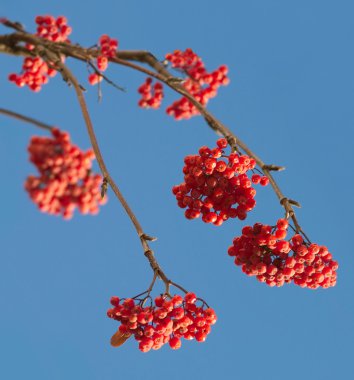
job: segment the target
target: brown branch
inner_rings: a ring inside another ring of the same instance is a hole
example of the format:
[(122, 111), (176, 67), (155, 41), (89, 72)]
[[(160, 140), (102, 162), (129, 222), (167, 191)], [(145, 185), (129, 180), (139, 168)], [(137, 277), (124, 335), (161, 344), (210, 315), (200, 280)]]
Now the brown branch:
[(90, 140), (98, 162), (100, 169), (105, 180), (109, 184), (125, 210), (128, 216), (132, 222), (141, 241), (145, 256), (148, 258), (150, 265), (154, 272), (157, 273), (166, 286), (166, 291), (167, 293), (170, 282), (158, 263), (152, 250), (150, 249), (148, 241), (152, 241), (152, 238), (144, 232), (142, 227), (132, 210), (123, 196), (115, 182), (111, 176), (106, 166), (95, 135), (94, 129), (88, 110), (82, 89), (76, 78), (68, 68), (62, 63), (60, 59), (55, 60), (56, 57), (49, 54), (52, 53), (46, 51), (45, 54), (47, 55), (48, 59), (55, 63), (59, 68), (63, 76), (63, 78), (73, 85), (82, 113)]
[[(121, 51), (117, 53), (116, 57), (110, 58), (110, 61), (134, 69), (152, 77), (164, 83), (173, 90), (186, 98), (196, 107), (207, 123), (216, 133), (225, 137), (233, 150), (238, 151), (238, 149), (243, 150), (246, 154), (255, 159), (257, 163), (269, 180), (274, 191), (285, 211), (287, 217), (292, 219), (297, 232), (305, 235), (298, 222), (292, 205), (295, 205), (295, 201), (290, 202), (288, 198), (284, 196), (279, 186), (269, 171), (278, 171), (284, 168), (280, 166), (266, 164), (244, 143), (227, 127), (223, 124), (188, 92), (181, 83), (181, 79), (173, 76), (151, 53), (144, 51)], [(78, 45), (73, 45), (65, 43), (55, 43), (21, 31), (7, 35), (0, 36), (0, 51), (8, 54), (33, 56), (37, 51), (30, 51), (26, 52), (21, 43), (29, 43), (37, 47), (43, 47), (56, 54), (74, 58), (83, 61), (88, 61), (98, 56), (100, 53), (99, 49), (85, 49)], [(129, 61), (136, 61), (148, 64), (154, 71), (153, 71)]]
[(23, 115), (6, 109), (0, 108), (0, 114), (2, 114), (16, 119), (22, 121), (32, 124), (40, 128), (51, 131), (54, 127), (37, 120)]

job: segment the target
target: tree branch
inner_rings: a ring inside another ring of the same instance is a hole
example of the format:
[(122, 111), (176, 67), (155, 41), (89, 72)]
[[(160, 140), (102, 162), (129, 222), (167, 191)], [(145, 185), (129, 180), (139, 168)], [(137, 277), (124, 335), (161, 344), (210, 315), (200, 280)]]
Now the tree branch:
[[(145, 254), (155, 274), (156, 272), (166, 286), (166, 290), (168, 289), (170, 282), (158, 263), (154, 255), (154, 252), (150, 249), (148, 241), (151, 241), (151, 237), (144, 232), (140, 223), (125, 199), (110, 174), (106, 166), (95, 135), (94, 129), (88, 110), (82, 89), (76, 78), (63, 62), (59, 59), (57, 59), (54, 64), (59, 67), (64, 79), (73, 85), (82, 113), (90, 140), (98, 162), (100, 168), (104, 178), (109, 184), (122, 205), (133, 224), (140, 239)], [(50, 57), (50, 52), (46, 52), (48, 55), (48, 59), (54, 62), (55, 57)]]
[[(157, 60), (153, 54), (145, 51), (118, 51), (115, 57), (109, 59), (110, 61), (130, 68), (139, 71), (156, 79), (164, 83), (173, 90), (186, 98), (196, 107), (207, 123), (216, 133), (225, 137), (233, 150), (238, 151), (238, 149), (243, 150), (246, 154), (255, 159), (265, 176), (269, 178), (270, 183), (284, 210), (287, 218), (291, 218), (295, 226), (297, 232), (305, 235), (297, 220), (293, 206), (295, 201), (290, 202), (288, 198), (284, 196), (279, 186), (269, 171), (280, 170), (284, 168), (280, 166), (266, 164), (242, 141), (227, 127), (222, 123), (200, 103), (185, 89), (181, 83), (181, 79), (173, 76), (160, 61)], [(0, 52), (17, 55), (23, 55), (32, 56), (40, 53), (35, 49), (41, 47), (57, 55), (62, 55), (83, 61), (89, 61), (101, 54), (98, 48), (87, 49), (77, 45), (73, 45), (66, 43), (55, 43), (22, 31), (18, 31), (9, 35), (0, 35)], [(23, 47), (22, 43), (28, 43), (35, 46), (34, 50), (28, 51)], [(135, 61), (148, 64), (154, 71), (145, 68), (130, 61)], [(84, 111), (85, 107), (81, 105), (85, 119), (87, 124), (87, 117), (88, 113)], [(75, 87), (80, 104), (82, 100)], [(107, 174), (105, 166), (101, 168)], [(141, 231), (138, 226), (139, 235), (141, 237)]]
[(0, 108), (0, 114), (6, 115), (16, 119), (22, 121), (32, 124), (40, 128), (51, 131), (54, 127), (37, 120), (23, 115), (6, 109)]

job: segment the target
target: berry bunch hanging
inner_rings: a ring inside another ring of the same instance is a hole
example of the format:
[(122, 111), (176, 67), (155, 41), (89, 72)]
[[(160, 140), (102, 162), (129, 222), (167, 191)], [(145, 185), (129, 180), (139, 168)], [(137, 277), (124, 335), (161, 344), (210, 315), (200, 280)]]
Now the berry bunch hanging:
[(63, 42), (70, 43), (68, 37), (72, 32), (72, 28), (67, 24), (68, 22), (67, 18), (63, 16), (55, 17), (48, 15), (43, 16), (38, 16), (34, 19), (37, 25), (37, 31), (36, 35), (53, 42)]
[(138, 88), (138, 92), (141, 94), (141, 98), (138, 103), (139, 106), (143, 108), (151, 108), (156, 109), (160, 107), (163, 97), (163, 87), (160, 82), (156, 82), (152, 86), (152, 78), (148, 77), (142, 85)]
[[(186, 49), (184, 52), (180, 50), (176, 50), (172, 53), (166, 55), (166, 63), (170, 63), (172, 67), (180, 72), (186, 77), (182, 83), (184, 88), (199, 102), (205, 106), (209, 100), (217, 95), (218, 90), (221, 85), (226, 85), (230, 82), (227, 76), (228, 68), (224, 65), (220, 66), (217, 70), (209, 73), (206, 69), (201, 58), (190, 49)], [(138, 91), (142, 96), (138, 103), (139, 106), (145, 108), (152, 108), (156, 109), (160, 107), (163, 96), (163, 85), (159, 82), (155, 83), (153, 90), (151, 86), (152, 82), (151, 78), (147, 78), (145, 82), (139, 87)], [(187, 98), (183, 97), (171, 104), (166, 110), (167, 114), (173, 116), (176, 120), (187, 119), (195, 115), (200, 115), (197, 109)]]
[(38, 176), (29, 176), (25, 183), (25, 188), (29, 194), (33, 202), (37, 204), (38, 208), (43, 212), (56, 215), (61, 215), (66, 219), (70, 219), (73, 215), (74, 210), (77, 208), (82, 214), (96, 214), (99, 210), (99, 205), (105, 204), (105, 197), (103, 200), (100, 195), (100, 186), (102, 182), (102, 177), (98, 174), (91, 173), (92, 162), (95, 156), (92, 150), (84, 152), (70, 142), (70, 137), (68, 133), (62, 132), (58, 129), (54, 128), (52, 131), (52, 137), (40, 137), (36, 136), (32, 137), (28, 149), (30, 156), (30, 160), (36, 167), (39, 173)]
[(255, 174), (249, 179), (248, 172), (253, 170), (256, 166), (256, 161), (246, 155), (241, 155), (237, 153), (232, 153), (227, 156), (224, 150), (228, 145), (226, 139), (219, 139), (215, 148), (211, 149), (205, 146), (201, 147), (198, 155), (194, 155), (186, 156), (184, 160), (185, 164), (183, 169), (184, 177), (184, 183), (173, 187), (172, 191), (176, 198), (179, 207), (186, 208), (185, 215), (187, 219), (195, 219), (202, 216), (202, 220), (206, 223), (210, 223), (219, 226), (225, 221), (230, 218), (237, 218), (243, 221), (246, 217), (248, 212), (254, 208), (256, 203), (255, 199), (256, 191), (252, 186), (252, 182), (266, 186), (269, 178)]
[(327, 247), (305, 241), (303, 237), (299, 234), (295, 234), (291, 239), (285, 240), (289, 224), (286, 219), (279, 219), (275, 226), (264, 225), (258, 222), (253, 226), (245, 226), (242, 230), (242, 236), (234, 238), (233, 244), (228, 250), (228, 254), (236, 259), (233, 260), (237, 266), (241, 266), (243, 272), (250, 276), (256, 276), (259, 281), (265, 283), (270, 286), (281, 286), (287, 283), (293, 282), (300, 287), (306, 287), (312, 289), (333, 287), (336, 283), (336, 270), (339, 268), (337, 262), (332, 259), (332, 255), (328, 251)]
[(117, 333), (112, 338), (112, 345), (116, 346), (120, 345), (132, 335), (139, 343), (139, 349), (143, 352), (160, 349), (167, 342), (172, 349), (177, 349), (181, 347), (181, 339), (192, 340), (194, 339), (199, 342), (204, 342), (211, 330), (211, 326), (216, 322), (217, 318), (213, 309), (209, 308), (203, 300), (198, 299), (194, 293), (190, 292), (183, 297), (177, 294), (172, 297), (166, 295), (162, 295), (155, 298), (154, 305), (143, 306), (148, 297), (144, 299), (130, 298), (121, 300), (117, 297), (111, 297), (111, 303), (114, 308), (110, 308), (107, 313), (108, 317), (116, 320), (121, 323)]
[[(28, 86), (29, 89), (35, 92), (39, 92), (44, 84), (48, 83), (49, 77), (54, 77), (57, 72), (52, 66), (52, 65), (46, 62), (41, 57), (28, 57), (23, 60), (22, 71), (20, 74), (12, 73), (8, 76), (9, 81), (20, 87)], [(72, 31), (71, 27), (67, 25), (67, 20), (63, 15), (56, 18), (47, 15), (45, 16), (37, 16), (35, 20), (37, 28), (36, 36), (43, 38), (49, 41), (58, 42), (69, 42), (68, 37)], [(33, 50), (33, 46), (27, 43), (26, 48), (29, 50)]]
[[(179, 70), (187, 76), (183, 84), (184, 88), (199, 102), (204, 106), (208, 103), (209, 100), (217, 95), (220, 86), (225, 86), (229, 84), (229, 80), (227, 76), (228, 70), (226, 65), (221, 66), (213, 72), (208, 72), (201, 58), (190, 49), (186, 49), (184, 52), (180, 50), (176, 50), (172, 53), (166, 55), (166, 61), (171, 63), (172, 67)], [(173, 116), (176, 120), (187, 119), (195, 115), (199, 115), (199, 111), (197, 109), (189, 100), (183, 97), (176, 101), (166, 109), (167, 114)]]
[[(96, 59), (97, 68), (100, 72), (104, 72), (108, 68), (109, 58), (115, 57), (117, 51), (118, 45), (118, 40), (112, 38), (105, 34), (100, 37), (99, 40), (100, 55)], [(89, 75), (88, 80), (91, 85), (95, 85), (103, 80), (103, 76), (96, 72)]]

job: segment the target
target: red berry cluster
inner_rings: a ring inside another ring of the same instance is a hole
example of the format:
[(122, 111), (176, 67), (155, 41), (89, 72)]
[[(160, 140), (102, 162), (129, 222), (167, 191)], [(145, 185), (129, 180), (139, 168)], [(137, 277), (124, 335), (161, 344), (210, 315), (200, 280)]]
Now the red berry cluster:
[(173, 187), (172, 191), (176, 197), (179, 207), (186, 208), (185, 215), (187, 219), (194, 219), (202, 216), (202, 220), (206, 223), (212, 223), (219, 226), (226, 220), (230, 218), (238, 218), (243, 221), (246, 217), (248, 212), (254, 208), (256, 203), (255, 199), (256, 191), (252, 186), (252, 182), (259, 183), (264, 186), (269, 182), (267, 177), (254, 174), (251, 179), (248, 177), (247, 172), (254, 169), (256, 165), (256, 161), (246, 155), (240, 155), (232, 152), (229, 156), (225, 156), (224, 150), (227, 146), (226, 138), (217, 140), (217, 147), (213, 149), (204, 146), (199, 149), (199, 155), (192, 155), (186, 156), (184, 160), (185, 164), (183, 170), (185, 182), (179, 185)]
[[(108, 68), (109, 58), (115, 57), (118, 46), (118, 40), (111, 38), (107, 35), (102, 35), (99, 40), (100, 52), (101, 54), (97, 57), (96, 61), (97, 63), (97, 67), (99, 71), (103, 72)], [(94, 85), (102, 81), (103, 77), (97, 73), (90, 74), (88, 79), (90, 84)]]
[[(28, 86), (30, 90), (37, 92), (41, 90), (42, 85), (48, 83), (49, 77), (53, 77), (56, 75), (57, 71), (49, 66), (44, 60), (39, 57), (28, 57), (24, 59), (22, 67), (22, 73), (20, 74), (13, 73), (8, 76), (9, 81), (20, 87)], [(52, 16), (37, 16), (35, 20), (38, 26), (36, 36), (38, 36), (53, 42), (70, 42), (67, 38), (71, 33), (72, 31), (71, 27), (67, 25), (67, 20), (64, 16), (60, 16), (56, 19)], [(27, 49), (32, 50), (34, 46), (30, 45), (26, 45)]]
[(102, 177), (98, 174), (91, 174), (92, 161), (95, 157), (92, 150), (84, 152), (70, 142), (70, 137), (68, 133), (62, 132), (58, 129), (52, 129), (52, 138), (33, 136), (28, 149), (30, 156), (30, 160), (37, 168), (39, 172), (39, 176), (29, 176), (25, 183), (25, 188), (28, 192), (31, 198), (38, 206), (41, 211), (51, 214), (62, 215), (66, 219), (70, 219), (73, 215), (74, 209), (77, 207), (81, 213), (88, 214), (86, 213), (95, 214), (99, 211), (98, 205), (105, 203), (105, 199), (102, 200), (100, 194), (100, 186), (102, 182)]
[[(187, 79), (184, 81), (183, 85), (188, 92), (195, 97), (195, 99), (205, 106), (209, 100), (217, 95), (218, 90), (221, 85), (226, 85), (230, 82), (227, 76), (228, 68), (224, 64), (214, 71), (210, 72), (207, 71), (200, 57), (190, 49), (186, 49), (185, 51), (176, 50), (171, 54), (166, 54), (166, 60), (171, 62), (172, 67), (181, 70), (187, 75)], [(167, 108), (166, 112), (177, 120), (187, 119), (200, 113), (197, 109), (189, 100), (183, 97)]]
[(32, 58), (28, 57), (24, 59), (22, 68), (23, 70), (21, 74), (12, 73), (8, 77), (9, 81), (14, 83), (19, 87), (23, 87), (27, 85), (29, 89), (35, 92), (39, 92), (44, 84), (48, 83), (49, 77), (54, 77), (57, 72), (53, 69), (47, 66), (49, 65), (39, 57)]
[(46, 39), (50, 41), (57, 42), (70, 42), (67, 37), (72, 33), (72, 28), (67, 25), (67, 18), (63, 16), (59, 16), (56, 20), (53, 16), (46, 15), (48, 16), (38, 16), (34, 19), (37, 25), (37, 31), (36, 35)]
[(325, 246), (320, 246), (317, 244), (305, 242), (301, 235), (295, 234), (290, 240), (285, 240), (287, 234), (288, 222), (286, 219), (278, 219), (276, 226), (264, 225), (258, 222), (253, 226), (245, 226), (242, 230), (242, 236), (234, 238), (233, 244), (228, 250), (228, 254), (235, 258), (235, 264), (242, 267), (242, 271), (250, 276), (256, 276), (260, 282), (264, 282), (270, 286), (281, 286), (285, 283), (293, 282), (300, 287), (306, 287), (312, 289), (333, 287), (336, 283), (336, 271), (338, 268), (338, 263), (332, 259), (332, 255)]
[(152, 78), (148, 77), (144, 83), (138, 88), (138, 91), (141, 95), (141, 99), (139, 100), (138, 105), (143, 108), (152, 108), (157, 109), (160, 107), (163, 97), (163, 86), (160, 82), (156, 82), (152, 87)]
[(127, 299), (121, 301), (118, 297), (111, 297), (111, 303), (114, 307), (108, 310), (107, 314), (109, 318), (112, 318), (122, 323), (119, 327), (119, 332), (127, 336), (134, 335), (135, 339), (139, 342), (139, 349), (143, 352), (147, 352), (151, 349), (155, 350), (159, 349), (168, 342), (172, 349), (177, 349), (181, 347), (181, 338), (189, 340), (195, 339), (199, 342), (203, 342), (211, 330), (211, 326), (216, 322), (217, 318), (214, 310), (210, 308), (203, 302), (202, 306), (197, 306), (197, 296), (193, 293), (188, 293), (183, 297), (177, 294), (170, 299), (161, 295), (155, 299), (155, 305), (144, 307), (143, 300)]

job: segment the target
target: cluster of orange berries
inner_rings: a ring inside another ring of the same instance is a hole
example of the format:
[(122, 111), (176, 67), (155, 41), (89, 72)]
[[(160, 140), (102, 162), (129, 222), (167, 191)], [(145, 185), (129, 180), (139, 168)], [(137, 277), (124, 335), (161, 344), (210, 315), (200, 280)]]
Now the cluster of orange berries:
[[(176, 50), (172, 53), (166, 55), (166, 60), (170, 62), (173, 68), (177, 69), (183, 72), (187, 77), (183, 84), (184, 88), (199, 102), (204, 106), (207, 104), (210, 99), (216, 96), (220, 86), (229, 84), (229, 80), (227, 76), (228, 70), (226, 65), (221, 66), (213, 72), (208, 72), (201, 58), (190, 49), (186, 49), (184, 52), (180, 50)], [(176, 101), (166, 109), (167, 114), (173, 116), (176, 120), (187, 119), (200, 113), (197, 109), (189, 100), (183, 97)]]
[(259, 281), (265, 283), (270, 286), (276, 286), (280, 287), (286, 283), (294, 282), (298, 286), (312, 289), (333, 287), (336, 283), (338, 263), (332, 259), (332, 255), (328, 251), (327, 247), (312, 243), (306, 242), (300, 234), (295, 234), (290, 240), (285, 240), (289, 224), (286, 219), (279, 219), (275, 226), (264, 225), (260, 223), (253, 224), (255, 226), (245, 226), (242, 230), (242, 236), (234, 238), (233, 244), (228, 250), (228, 254), (236, 259), (233, 260), (237, 266), (241, 266), (244, 273), (250, 276), (256, 276)]
[[(160, 349), (167, 342), (172, 349), (177, 349), (181, 347), (181, 339), (192, 340), (194, 339), (199, 342), (204, 342), (211, 329), (211, 325), (215, 324), (217, 318), (214, 310), (208, 307), (205, 302), (197, 298), (194, 293), (190, 292), (183, 297), (179, 295), (175, 295), (170, 299), (166, 296), (162, 295), (155, 298), (154, 305), (143, 307), (145, 300), (134, 299), (130, 298), (121, 301), (118, 297), (112, 297), (111, 300), (112, 307), (107, 312), (108, 317), (116, 320), (120, 322), (119, 333), (127, 338), (133, 335), (135, 339), (139, 342), (139, 349), (143, 352)], [(200, 301), (202, 306), (197, 306)]]
[[(40, 57), (28, 57), (23, 60), (22, 71), (20, 74), (13, 73), (8, 76), (9, 81), (20, 87), (28, 86), (30, 90), (37, 92), (41, 90), (42, 85), (48, 83), (49, 77), (54, 77), (58, 72)], [(67, 25), (67, 20), (64, 16), (60, 16), (56, 19), (52, 16), (37, 16), (35, 20), (38, 26), (36, 36), (55, 42), (69, 42), (68, 37), (72, 31), (71, 27)], [(27, 44), (26, 48), (30, 50), (34, 48), (32, 45)]]
[[(183, 82), (184, 88), (198, 101), (205, 107), (209, 100), (217, 95), (218, 90), (221, 85), (226, 85), (230, 82), (227, 76), (228, 68), (224, 65), (220, 66), (219, 68), (212, 72), (207, 71), (200, 57), (190, 49), (186, 49), (184, 52), (180, 50), (176, 50), (172, 53), (166, 55), (166, 61), (171, 63), (172, 67), (181, 71), (187, 77)], [(138, 103), (139, 106), (145, 108), (152, 108), (156, 109), (160, 107), (163, 96), (163, 85), (158, 82), (152, 87), (152, 78), (147, 78), (145, 82), (138, 88), (138, 92), (142, 95)], [(167, 114), (173, 116), (176, 120), (187, 119), (200, 113), (196, 108), (187, 98), (183, 97), (176, 101), (166, 109)]]
[[(99, 39), (100, 55), (96, 58), (97, 67), (100, 72), (103, 72), (108, 68), (109, 58), (115, 57), (118, 46), (118, 40), (111, 38), (107, 35), (102, 35)], [(98, 73), (93, 73), (89, 75), (88, 80), (91, 85), (94, 85), (102, 81), (103, 76)]]
[(264, 186), (268, 184), (269, 181), (267, 177), (255, 174), (249, 179), (247, 172), (254, 169), (256, 165), (256, 161), (246, 155), (240, 155), (236, 153), (231, 153), (228, 157), (224, 150), (228, 144), (226, 139), (219, 139), (215, 148), (211, 149), (205, 146), (201, 147), (198, 155), (190, 155), (185, 157), (184, 161), (185, 165), (183, 169), (184, 177), (184, 183), (173, 187), (172, 191), (176, 198), (179, 207), (186, 208), (185, 215), (187, 219), (195, 219), (202, 216), (202, 220), (206, 223), (210, 223), (219, 226), (225, 221), (230, 218), (237, 218), (244, 221), (248, 213), (255, 207), (256, 202), (254, 198), (256, 194), (256, 190), (252, 187), (252, 183), (259, 183)]
[(68, 21), (66, 17), (60, 15), (56, 20), (53, 16), (47, 15), (45, 16), (38, 16), (34, 19), (37, 25), (37, 31), (36, 35), (46, 39), (50, 41), (57, 42), (70, 42), (68, 37), (72, 32), (72, 28), (66, 24)]
[(70, 219), (76, 207), (82, 214), (96, 214), (99, 210), (99, 205), (105, 204), (106, 198), (102, 199), (100, 193), (100, 186), (102, 182), (102, 177), (98, 174), (91, 173), (92, 162), (95, 156), (92, 150), (84, 152), (70, 142), (70, 137), (68, 133), (62, 132), (58, 129), (54, 128), (52, 131), (52, 137), (40, 137), (36, 136), (32, 137), (28, 149), (30, 156), (30, 161), (35, 165), (39, 172), (38, 176), (29, 176), (25, 183), (25, 188), (33, 201), (38, 207), (43, 212), (56, 215), (61, 215), (66, 219)]
[(163, 86), (160, 82), (156, 82), (153, 86), (152, 83), (152, 78), (148, 77), (144, 83), (138, 88), (138, 92), (141, 94), (141, 98), (138, 103), (139, 106), (143, 108), (152, 108), (156, 109), (160, 107), (164, 95), (163, 92)]

